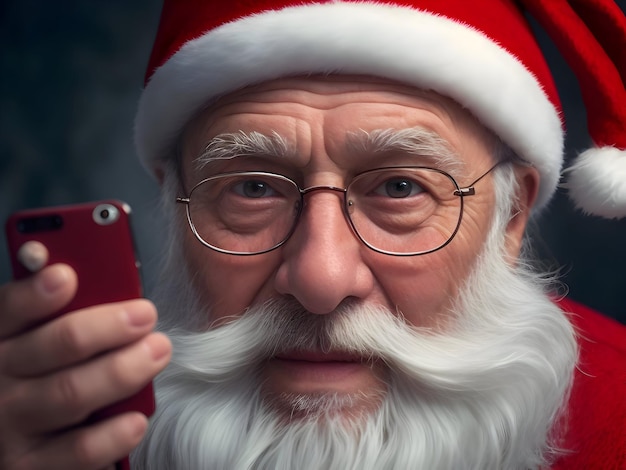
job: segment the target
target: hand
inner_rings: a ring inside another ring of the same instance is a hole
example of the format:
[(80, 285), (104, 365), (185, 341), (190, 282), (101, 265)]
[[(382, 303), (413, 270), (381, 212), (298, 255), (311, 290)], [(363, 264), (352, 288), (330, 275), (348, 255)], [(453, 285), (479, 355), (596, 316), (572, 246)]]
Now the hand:
[(171, 354), (171, 345), (164, 335), (152, 331), (156, 322), (156, 309), (149, 301), (142, 299), (97, 306), (69, 313), (44, 323), (40, 323), (67, 304), (75, 294), (77, 286), (76, 274), (68, 265), (50, 265), (28, 279), (0, 286), (0, 469), (102, 469), (121, 459), (139, 444), (147, 428), (147, 418), (140, 413), (128, 412), (94, 424), (82, 423), (92, 412), (136, 393), (167, 365)]

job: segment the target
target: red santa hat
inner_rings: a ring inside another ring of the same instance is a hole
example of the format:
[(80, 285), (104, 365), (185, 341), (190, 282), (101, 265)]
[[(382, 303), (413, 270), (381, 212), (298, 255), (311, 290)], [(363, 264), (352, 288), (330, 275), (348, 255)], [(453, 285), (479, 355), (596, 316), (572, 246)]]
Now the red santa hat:
[(578, 77), (587, 111), (588, 128), (595, 147), (582, 153), (568, 171), (567, 187), (577, 206), (586, 212), (612, 218), (626, 217), (626, 17), (613, 0), (463, 0), (341, 1), (267, 0), (166, 0), (136, 119), (136, 144), (140, 159), (154, 172), (169, 158), (185, 123), (219, 96), (246, 86), (285, 76), (312, 74), (365, 74), (387, 78), (445, 95), (464, 106), (542, 175), (537, 207), (545, 206), (559, 183), (563, 162), (564, 127), (561, 121), (561, 106), (552, 77), (523, 12), (528, 11), (549, 33)]

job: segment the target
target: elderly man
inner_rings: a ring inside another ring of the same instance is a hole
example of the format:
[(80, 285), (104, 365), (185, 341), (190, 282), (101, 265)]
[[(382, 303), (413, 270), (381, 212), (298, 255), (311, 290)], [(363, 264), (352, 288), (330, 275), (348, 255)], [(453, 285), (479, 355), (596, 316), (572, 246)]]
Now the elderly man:
[[(95, 424), (80, 424), (94, 410), (132, 394), (167, 366), (171, 350), (167, 336), (153, 332), (157, 310), (144, 300), (95, 307), (63, 316), (30, 331), (26, 325), (59, 309), (74, 295), (79, 279), (66, 265), (49, 266), (28, 280), (3, 287), (0, 303), (3, 316), (0, 462), (4, 468), (104, 468), (133, 450), (133, 468), (400, 469), (624, 468), (626, 464), (626, 330), (582, 306), (555, 297), (549, 280), (530, 269), (523, 237), (528, 220), (546, 205), (559, 179), (563, 137), (555, 88), (518, 5), (502, 0), (473, 4), (462, 0), (446, 2), (413, 1), (411, 7), (385, 2), (197, 2), (166, 2), (136, 125), (138, 153), (163, 186), (163, 206), (171, 221), (169, 250), (158, 300), (161, 328), (173, 343), (173, 362), (156, 379), (157, 411), (150, 424), (138, 413), (126, 413)], [(626, 215), (626, 203), (619, 200), (626, 136), (623, 101), (626, 97), (616, 63), (624, 42), (610, 48), (606, 37), (624, 41), (625, 18), (612, 1), (567, 2), (521, 2), (556, 35), (568, 31), (563, 45), (585, 87), (591, 132), (598, 147), (581, 156), (569, 182), (579, 207), (610, 218)], [(589, 21), (598, 43), (578, 15)]]

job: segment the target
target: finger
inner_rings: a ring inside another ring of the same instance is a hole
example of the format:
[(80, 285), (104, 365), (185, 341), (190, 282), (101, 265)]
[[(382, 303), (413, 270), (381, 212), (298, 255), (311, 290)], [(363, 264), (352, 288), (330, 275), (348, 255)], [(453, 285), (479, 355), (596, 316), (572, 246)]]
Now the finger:
[(29, 449), (12, 462), (13, 466), (7, 467), (14, 469), (53, 470), (57, 469), (62, 470), (72, 469), (99, 470), (109, 466), (125, 457), (138, 445), (145, 434), (148, 424), (147, 418), (140, 413), (133, 412), (120, 415), (99, 423), (85, 427), (78, 428), (53, 438), (48, 441), (43, 445)]
[(161, 371), (169, 361), (171, 353), (171, 344), (166, 336), (160, 333), (152, 333), (145, 338), (124, 348), (103, 355), (93, 360), (80, 365), (46, 377), (32, 379), (13, 388), (10, 401), (14, 404), (6, 407), (8, 422), (14, 423), (17, 432), (32, 435), (56, 430), (79, 424), (95, 411), (135, 394)]
[(150, 331), (156, 323), (157, 315), (154, 305), (144, 298), (130, 301), (98, 306), (77, 311), (54, 320), (22, 335), (10, 339), (0, 346), (0, 371), (12, 377), (26, 378), (46, 374), (70, 365), (77, 364), (98, 354), (126, 345), (139, 339)]
[(68, 304), (75, 294), (77, 286), (77, 277), (75, 271), (65, 264), (56, 264), (47, 267), (31, 277), (0, 286), (0, 313), (2, 317), (0, 324), (0, 338), (6, 338), (22, 331), (35, 323), (44, 319)]
[(41, 270), (45, 266), (48, 261), (49, 254), (47, 248), (39, 241), (32, 240), (23, 244), (19, 249), (17, 253), (17, 258), (29, 271), (34, 272)]

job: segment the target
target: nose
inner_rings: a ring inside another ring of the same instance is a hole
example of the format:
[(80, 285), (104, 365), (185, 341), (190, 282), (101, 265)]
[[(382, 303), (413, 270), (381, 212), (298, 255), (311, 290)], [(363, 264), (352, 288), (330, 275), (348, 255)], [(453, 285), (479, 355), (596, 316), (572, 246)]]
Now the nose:
[(362, 258), (364, 247), (352, 231), (342, 209), (342, 193), (330, 188), (309, 193), (305, 197), (305, 204), (297, 228), (289, 240), (282, 248), (282, 259), (275, 278), (276, 289), (280, 294), (294, 296), (310, 313), (323, 314), (333, 312), (343, 300), (350, 298), (363, 299), (369, 295), (374, 285), (374, 276)]

